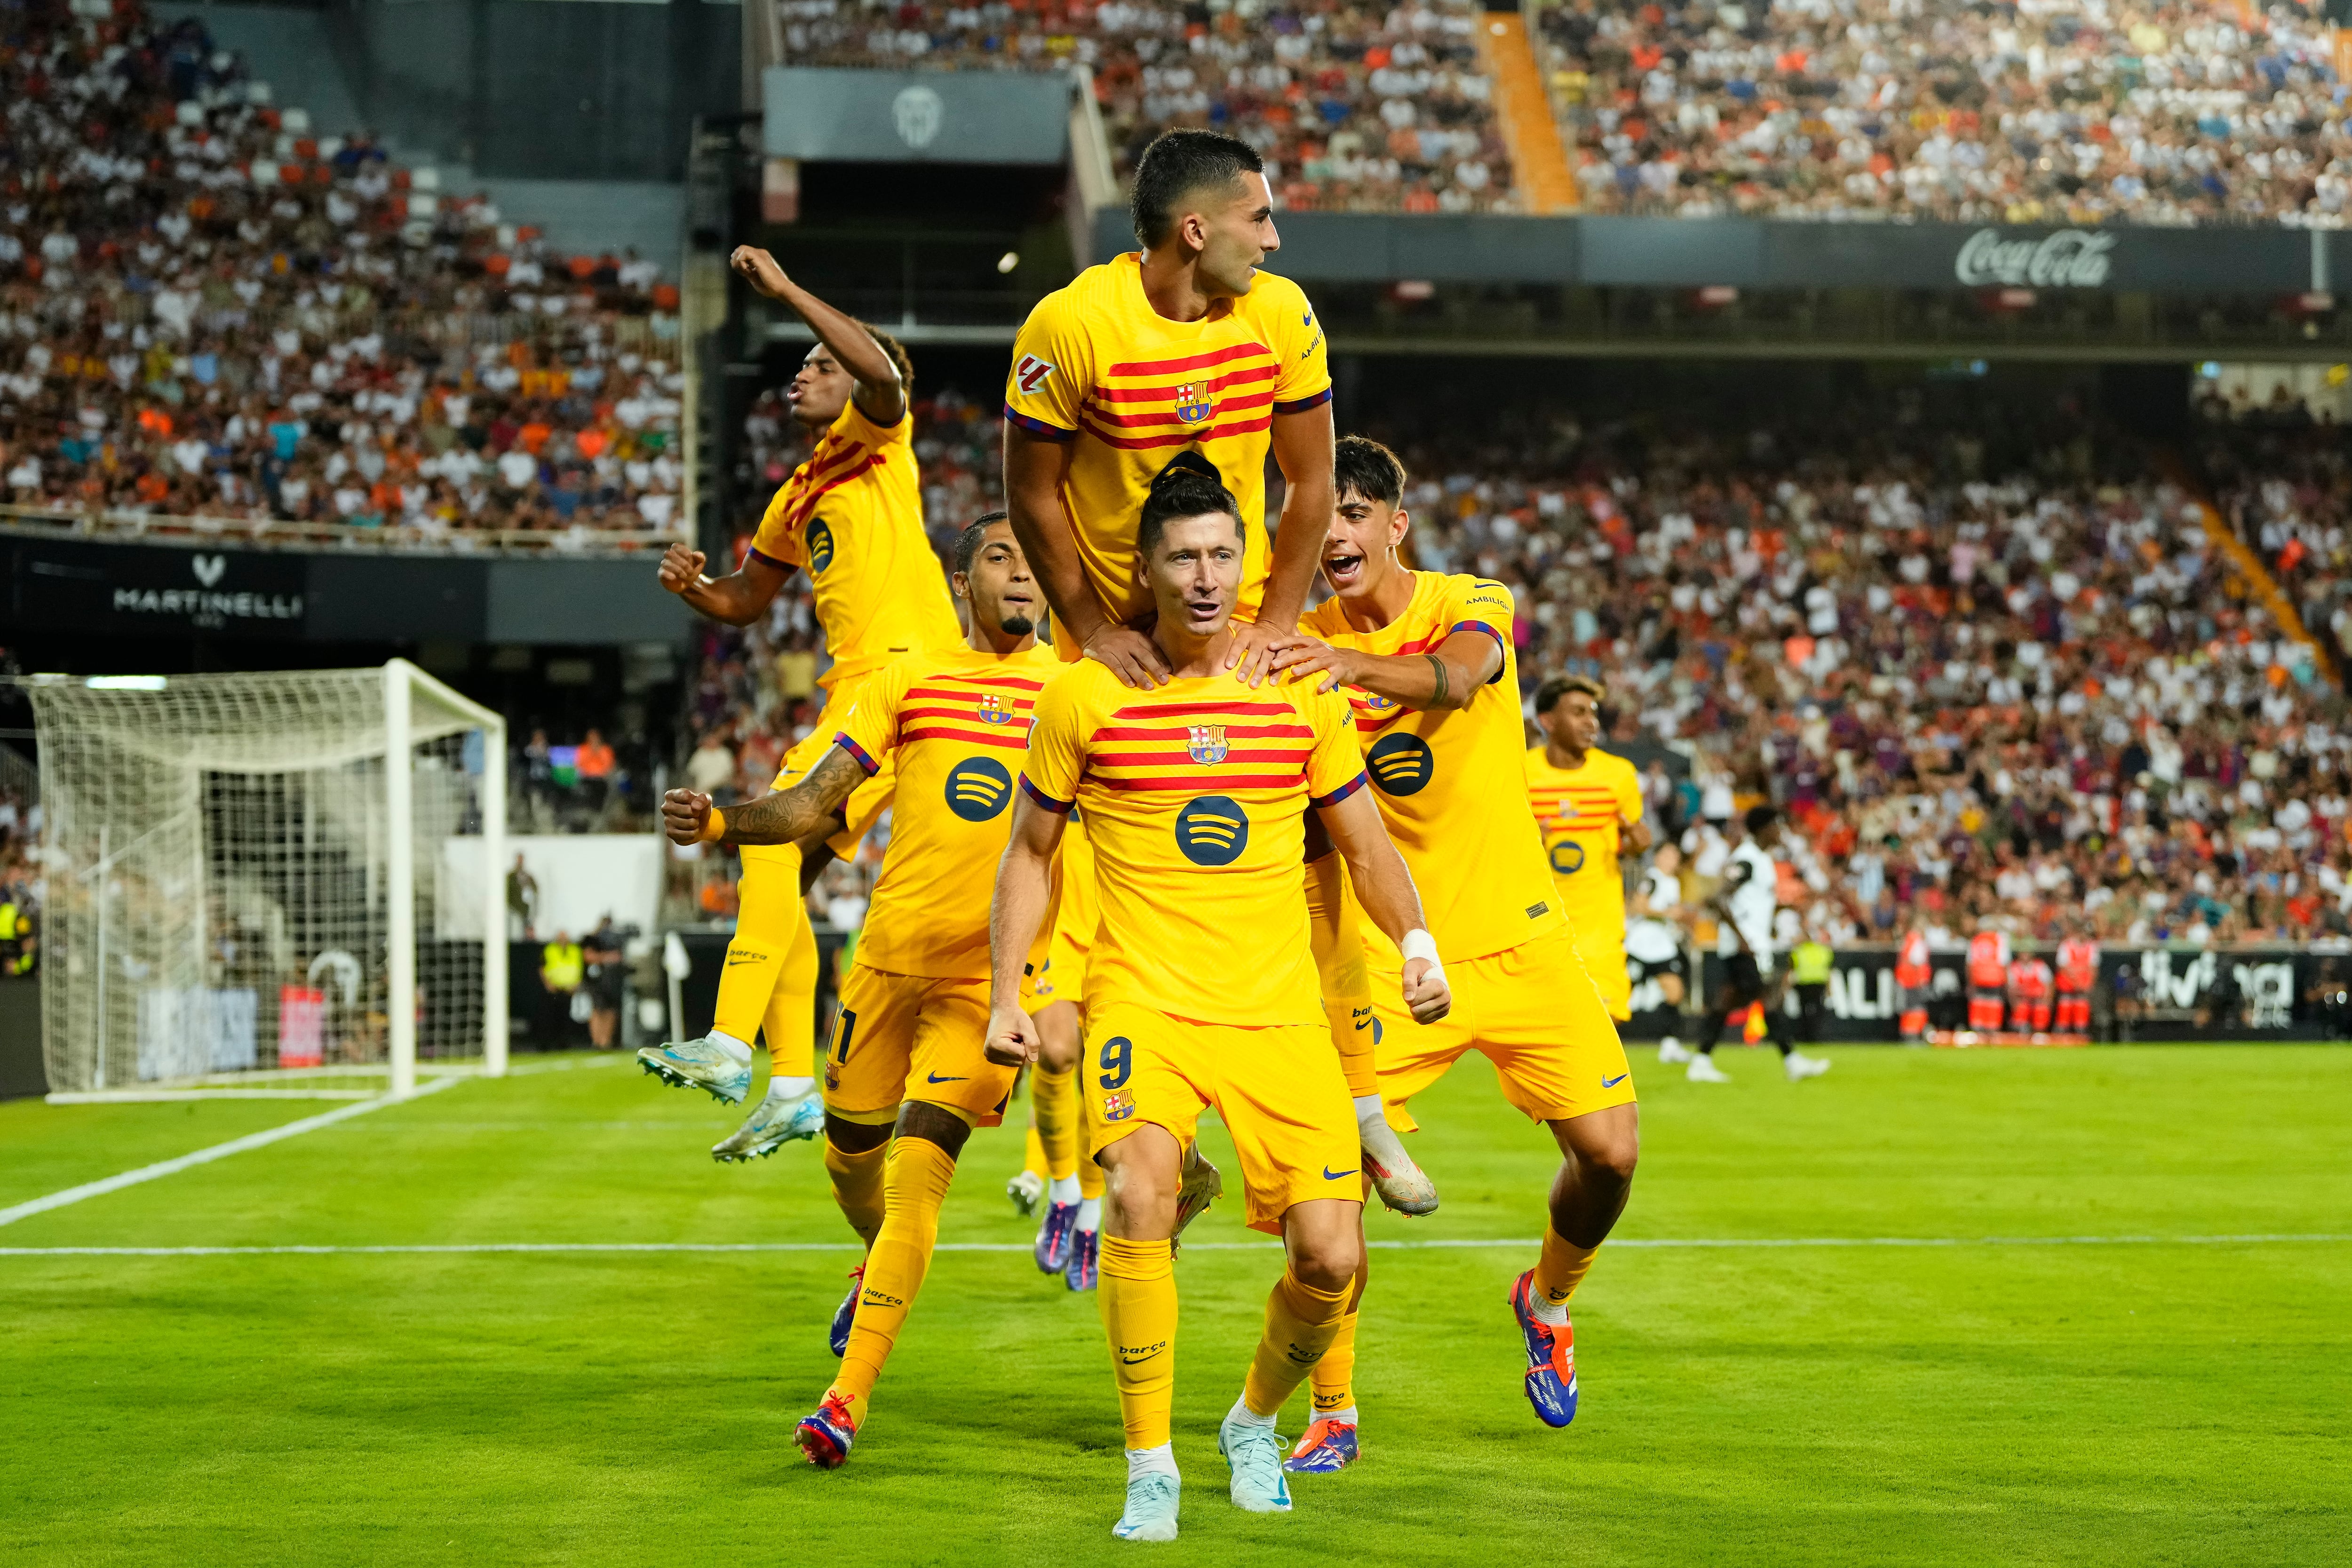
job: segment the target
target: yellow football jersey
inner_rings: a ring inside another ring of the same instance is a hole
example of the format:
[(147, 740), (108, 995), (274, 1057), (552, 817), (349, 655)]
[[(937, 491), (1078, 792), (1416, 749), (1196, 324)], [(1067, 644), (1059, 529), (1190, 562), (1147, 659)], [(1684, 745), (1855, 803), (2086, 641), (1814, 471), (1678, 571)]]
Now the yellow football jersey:
[(821, 680), (826, 686), (877, 668), (898, 654), (950, 647), (962, 640), (960, 620), (923, 525), (919, 468), (913, 450), (911, 412), (887, 429), (866, 418), (853, 399), (771, 500), (753, 540), (751, 552), (785, 570), (804, 566), (814, 586), (815, 608), (834, 662)]
[(1564, 912), (1580, 932), (1613, 933), (1622, 942), (1626, 921), (1620, 859), (1620, 815), (1629, 826), (1643, 816), (1643, 796), (1638, 774), (1630, 761), (1595, 749), (1587, 750), (1583, 763), (1575, 769), (1562, 769), (1549, 762), (1545, 746), (1536, 746), (1526, 752), (1528, 793)]
[(1003, 659), (967, 647), (902, 657), (873, 678), (835, 741), (871, 774), (895, 752), (896, 782), (891, 834), (854, 961), (887, 973), (937, 978), (984, 978), (990, 973), (988, 925), (996, 867), (1009, 835), (1011, 800), (1039, 691), (1061, 665), (1050, 649), (1039, 647)]
[[(1512, 638), (1514, 604), (1507, 586), (1470, 576), (1414, 573), (1413, 596), (1403, 613), (1381, 630), (1362, 634), (1350, 629), (1336, 600), (1327, 601), (1303, 619), (1301, 629), (1333, 644), (1382, 656), (1416, 655), (1435, 649), (1457, 630), (1491, 634), (1503, 649), (1503, 667), (1464, 710), (1414, 710), (1352, 688), (1346, 689), (1382, 816), (1417, 885), (1429, 927), (1446, 960), (1475, 958), (1507, 950), (1561, 926), (1558, 900), (1528, 817), (1520, 815), (1526, 798), (1521, 710)], [(1362, 924), (1368, 948), (1393, 965), (1395, 947), (1368, 921)]]
[(1177, 454), (1194, 447), (1213, 462), (1240, 504), (1247, 535), (1239, 614), (1249, 619), (1260, 603), (1269, 565), (1264, 480), (1274, 415), (1313, 408), (1331, 396), (1325, 342), (1313, 310), (1295, 281), (1260, 272), (1247, 295), (1217, 302), (1202, 321), (1181, 323), (1159, 315), (1142, 290), (1139, 254), (1129, 253), (1090, 268), (1035, 305), (1016, 340), (1005, 395), (1005, 417), (1038, 436), (1076, 444), (1063, 499), (1087, 575), (1109, 615), (1129, 623), (1151, 610), (1150, 596), (1135, 581), (1135, 531), (1150, 481)]
[(1080, 805), (1093, 852), (1099, 927), (1087, 963), (1085, 1004), (1091, 1016), (1110, 1004), (1131, 1003), (1192, 1022), (1254, 1026), (1324, 1023), (1318, 973), (1309, 943), (1302, 856), (1304, 811), (1342, 799), (1364, 782), (1344, 701), (1304, 685), (1253, 689), (1229, 674), (1179, 679), (1153, 691), (1130, 690), (1098, 662), (1068, 666), (1038, 700), (1022, 786), (1041, 807), (1059, 812)]

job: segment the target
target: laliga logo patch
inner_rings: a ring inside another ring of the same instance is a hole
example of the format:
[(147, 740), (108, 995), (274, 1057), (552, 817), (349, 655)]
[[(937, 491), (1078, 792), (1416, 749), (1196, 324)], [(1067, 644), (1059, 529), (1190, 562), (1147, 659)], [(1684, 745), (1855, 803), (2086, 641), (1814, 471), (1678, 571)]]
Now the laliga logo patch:
[(1123, 1090), (1109, 1092), (1103, 1100), (1103, 1113), (1106, 1121), (1114, 1122), (1126, 1120), (1133, 1114), (1135, 1108), (1129, 1096)]
[(1433, 774), (1433, 755), (1428, 745), (1417, 735), (1399, 732), (1389, 735), (1374, 745), (1367, 756), (1368, 768), (1374, 784), (1385, 794), (1397, 797), (1416, 794), (1427, 785)]
[(1213, 412), (1213, 405), (1209, 395), (1200, 383), (1187, 383), (1178, 385), (1175, 394), (1175, 413), (1180, 421), (1188, 424), (1200, 424), (1209, 419)]
[(1193, 762), (1205, 765), (1212, 765), (1223, 762), (1230, 753), (1226, 727), (1221, 723), (1189, 726), (1188, 755)]
[(1249, 834), (1248, 819), (1238, 803), (1223, 795), (1198, 797), (1184, 807), (1174, 826), (1179, 848), (1192, 864), (1217, 868), (1233, 863), (1245, 848)]
[(1015, 383), (1023, 395), (1034, 395), (1057, 367), (1034, 354), (1024, 354), (1016, 365), (1014, 374)]
[(806, 552), (812, 574), (820, 574), (828, 567), (834, 556), (834, 541), (828, 525), (821, 520), (815, 520), (809, 524), (805, 534)]
[(992, 758), (973, 757), (958, 763), (946, 778), (944, 794), (947, 805), (957, 816), (968, 822), (986, 822), (999, 815), (1010, 800), (1012, 783), (1008, 770)]
[(1586, 850), (1580, 843), (1572, 839), (1563, 839), (1552, 847), (1549, 858), (1552, 869), (1558, 875), (1571, 875), (1580, 870), (1586, 862)]
[(1002, 695), (994, 693), (984, 693), (977, 700), (977, 717), (983, 723), (1001, 726), (1010, 722), (1013, 716), (1010, 705)]

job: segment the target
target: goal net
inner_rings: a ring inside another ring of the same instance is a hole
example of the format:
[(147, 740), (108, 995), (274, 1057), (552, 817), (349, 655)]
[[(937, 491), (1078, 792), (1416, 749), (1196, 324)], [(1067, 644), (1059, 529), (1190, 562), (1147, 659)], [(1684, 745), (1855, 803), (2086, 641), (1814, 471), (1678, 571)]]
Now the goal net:
[(502, 720), (403, 660), (378, 668), (161, 677), (34, 678), (26, 686), (35, 709), (43, 807), (43, 1031), (53, 1098), (195, 1093), (357, 1095), (370, 1077), (397, 1094), (414, 1090), (418, 1064), (478, 1057), (482, 1071), (504, 1070), (507, 1005), (503, 876), (506, 742)]

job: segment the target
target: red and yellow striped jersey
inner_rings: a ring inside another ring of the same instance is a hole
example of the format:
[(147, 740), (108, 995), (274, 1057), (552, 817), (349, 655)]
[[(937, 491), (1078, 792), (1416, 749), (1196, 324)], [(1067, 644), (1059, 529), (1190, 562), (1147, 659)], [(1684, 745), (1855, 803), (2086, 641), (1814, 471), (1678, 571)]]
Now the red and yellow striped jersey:
[[(1509, 949), (1559, 927), (1561, 915), (1528, 818), (1519, 815), (1524, 799), (1523, 727), (1512, 637), (1514, 599), (1504, 584), (1470, 576), (1414, 573), (1413, 596), (1402, 613), (1379, 631), (1351, 630), (1337, 600), (1328, 601), (1302, 619), (1301, 630), (1331, 643), (1381, 656), (1413, 656), (1434, 650), (1458, 631), (1477, 631), (1494, 637), (1503, 651), (1503, 666), (1464, 710), (1414, 710), (1353, 688), (1345, 689), (1384, 820), (1417, 885), (1429, 927), (1447, 960), (1481, 957)], [(1393, 946), (1370, 921), (1361, 922), (1370, 952), (1391, 968), (1402, 963)]]
[(1038, 647), (1004, 659), (964, 647), (900, 658), (872, 679), (835, 742), (872, 774), (887, 753), (897, 753), (891, 836), (854, 961), (887, 973), (940, 978), (984, 978), (990, 973), (988, 924), (996, 866), (1009, 835), (1013, 779), (1021, 770), (1037, 695), (1060, 665), (1050, 649)]
[(1526, 752), (1527, 787), (1545, 852), (1565, 913), (1580, 933), (1624, 936), (1625, 918), (1622, 876), (1620, 866), (1621, 815), (1625, 825), (1641, 820), (1643, 804), (1639, 776), (1630, 761), (1595, 749), (1588, 750), (1580, 766), (1568, 770), (1552, 764), (1543, 745)]
[(1302, 860), (1304, 811), (1341, 800), (1364, 782), (1343, 700), (1303, 685), (1253, 689), (1229, 674), (1178, 679), (1151, 692), (1127, 689), (1099, 662), (1080, 661), (1054, 679), (1039, 700), (1022, 786), (1037, 805), (1060, 813), (1080, 804), (1093, 853), (1099, 926), (1087, 963), (1085, 1005), (1091, 1016), (1107, 1005), (1127, 1001), (1192, 1021), (1247, 1026), (1316, 1024), (1324, 1018), (1308, 938)]
[(1239, 615), (1254, 616), (1269, 567), (1264, 479), (1274, 415), (1313, 408), (1331, 395), (1325, 342), (1312, 308), (1295, 281), (1260, 272), (1246, 296), (1219, 301), (1201, 321), (1179, 322), (1159, 315), (1142, 290), (1139, 256), (1131, 252), (1093, 268), (1036, 304), (1016, 340), (1005, 398), (1005, 417), (1035, 435), (1075, 444), (1063, 500), (1088, 579), (1111, 616), (1130, 623), (1152, 608), (1148, 594), (1136, 583), (1134, 537), (1151, 479), (1179, 453), (1195, 447), (1213, 462), (1240, 504), (1247, 535)]
[(822, 679), (824, 685), (875, 670), (898, 654), (951, 647), (963, 640), (959, 618), (924, 528), (910, 414), (886, 429), (866, 418), (853, 399), (771, 500), (753, 541), (751, 552), (782, 568), (805, 567), (814, 591), (815, 609), (834, 663)]

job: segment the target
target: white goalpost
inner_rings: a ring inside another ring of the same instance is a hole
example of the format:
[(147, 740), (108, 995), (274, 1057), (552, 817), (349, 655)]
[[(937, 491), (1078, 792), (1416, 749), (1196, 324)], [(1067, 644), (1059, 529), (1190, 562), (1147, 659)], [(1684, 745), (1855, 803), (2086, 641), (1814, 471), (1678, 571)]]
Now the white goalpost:
[(32, 677), (43, 806), (42, 1011), (45, 1054), (52, 1100), (213, 1096), (351, 1099), (414, 1093), (419, 1071), (506, 1071), (508, 1008), (505, 884), (506, 732), (501, 718), (401, 659), (378, 668), (159, 677)]

